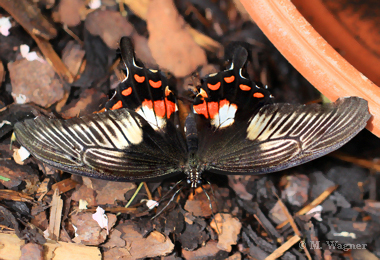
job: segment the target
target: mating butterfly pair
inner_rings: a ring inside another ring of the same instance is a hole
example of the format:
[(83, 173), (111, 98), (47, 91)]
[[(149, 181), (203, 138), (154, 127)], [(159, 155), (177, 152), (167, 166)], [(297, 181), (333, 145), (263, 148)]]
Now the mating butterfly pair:
[(128, 38), (122, 38), (120, 44), (120, 52), (124, 68), (125, 79), (120, 83), (114, 96), (106, 105), (107, 111), (102, 113), (64, 120), (39, 117), (15, 125), (15, 133), (18, 141), (36, 158), (61, 170), (90, 177), (118, 181), (145, 181), (161, 179), (183, 172), (193, 188), (201, 184), (202, 174), (207, 171), (223, 174), (256, 174), (274, 172), (307, 162), (339, 148), (365, 127), (370, 116), (366, 100), (356, 97), (340, 98), (335, 103), (321, 106), (317, 104), (309, 105), (277, 104), (273, 103), (269, 92), (254, 82), (244, 77), (242, 72), (248, 57), (248, 51), (242, 46), (235, 47), (228, 69), (208, 76), (204, 79), (188, 111), (186, 119), (180, 121), (180, 115), (185, 107), (169, 86), (167, 78), (159, 71), (147, 69), (136, 61), (132, 44)]

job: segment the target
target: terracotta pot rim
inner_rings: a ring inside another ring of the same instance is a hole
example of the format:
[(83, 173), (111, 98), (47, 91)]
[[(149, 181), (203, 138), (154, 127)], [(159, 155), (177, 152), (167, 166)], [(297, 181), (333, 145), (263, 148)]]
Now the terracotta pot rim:
[(369, 104), (369, 110), (372, 116), (366, 128), (380, 138), (380, 91), (378, 87), (350, 64), (342, 57), (321, 37), (298, 11), (294, 5), (288, 0), (241, 0), (241, 2), (252, 18), (268, 38), (291, 64), (316, 88), (329, 99), (334, 101), (340, 97), (349, 96), (358, 96), (367, 100)]

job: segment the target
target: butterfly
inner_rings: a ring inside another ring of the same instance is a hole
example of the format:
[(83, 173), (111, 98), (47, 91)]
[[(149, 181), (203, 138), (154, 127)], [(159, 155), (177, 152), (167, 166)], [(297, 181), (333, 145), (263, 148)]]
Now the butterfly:
[(370, 117), (367, 101), (357, 97), (340, 98), (334, 103), (323, 105), (316, 104), (308, 105), (274, 103), (272, 97), (266, 88), (246, 77), (244, 71), (248, 56), (248, 50), (241, 46), (235, 46), (228, 67), (222, 72), (206, 75), (188, 107), (178, 96), (173, 88), (169, 86), (168, 79), (161, 71), (149, 69), (136, 60), (132, 43), (129, 38), (123, 37), (120, 42), (120, 53), (124, 78), (119, 85), (114, 95), (106, 105), (106, 112), (65, 120), (47, 118), (42, 116), (17, 123), (14, 128), (18, 142), (23, 146), (37, 159), (56, 168), (72, 173), (95, 178), (117, 181), (145, 181), (160, 180), (178, 174), (185, 174), (188, 183), (194, 188), (202, 184), (202, 175), (208, 172), (223, 174), (259, 174), (280, 171), (309, 161), (322, 156), (341, 147), (365, 127)]

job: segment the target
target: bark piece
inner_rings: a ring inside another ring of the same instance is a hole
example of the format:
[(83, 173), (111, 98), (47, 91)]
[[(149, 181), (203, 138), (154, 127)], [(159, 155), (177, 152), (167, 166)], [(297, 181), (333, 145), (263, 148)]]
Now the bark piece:
[(78, 185), (76, 191), (72, 193), (71, 199), (75, 201), (79, 201), (81, 199), (86, 201), (88, 206), (91, 207), (96, 205), (95, 198), (95, 191), (92, 189), (84, 185), (80, 185), (79, 187)]
[(18, 259), (23, 260), (42, 260), (44, 259), (43, 254), (43, 247), (44, 246), (33, 243), (29, 243), (24, 245), (21, 247), (21, 257)]
[[(98, 224), (92, 217), (93, 213), (85, 213), (72, 216), (72, 223), (76, 229), (76, 237), (72, 240), (77, 243), (81, 243), (85, 245), (98, 245), (102, 243), (106, 240), (107, 236), (107, 230), (101, 228)], [(108, 229), (110, 230), (116, 222), (116, 216), (113, 214), (106, 214), (108, 219)]]
[(304, 205), (307, 201), (308, 199), (309, 183), (309, 179), (306, 175), (300, 174), (296, 174), (298, 175), (295, 175), (283, 177), (285, 185), (285, 187), (282, 193), (282, 199), (285, 199), (292, 205), (300, 207)]
[(133, 31), (132, 25), (128, 22), (126, 18), (121, 15), (119, 11), (102, 10), (98, 10), (88, 15), (85, 24), (86, 28), (91, 34), (100, 36), (110, 49), (117, 49), (119, 44), (120, 38), (123, 36), (130, 36)]
[(43, 107), (47, 107), (62, 99), (64, 95), (63, 86), (60, 81), (55, 75), (53, 67), (47, 63), (42, 63), (36, 60), (30, 61), (23, 59), (8, 64), (12, 86), (12, 95), (17, 101), (25, 103), (32, 102)]
[[(216, 214), (214, 219), (211, 223), (210, 226), (216, 231), (220, 231), (219, 237), (218, 244), (217, 246), (222, 250), (229, 252), (231, 252), (232, 248), (232, 245), (236, 245), (237, 244), (238, 236), (240, 232), (242, 225), (240, 221), (236, 218), (229, 214), (222, 214), (218, 213), (220, 214)], [(218, 228), (215, 228), (217, 224)]]
[(131, 259), (149, 258), (153, 257), (162, 256), (169, 254), (173, 251), (174, 245), (170, 239), (166, 236), (158, 231), (154, 231), (149, 234), (145, 239), (143, 235), (136, 231), (139, 227), (135, 224), (131, 222), (123, 224), (116, 227), (123, 234), (122, 239), (126, 241), (126, 246), (122, 247), (115, 247), (110, 249), (106, 249), (104, 253), (104, 260), (113, 259)]
[(183, 248), (182, 253), (185, 259), (189, 260), (202, 259), (224, 259), (227, 257), (228, 253), (221, 250), (217, 245), (218, 243), (215, 241), (208, 241), (206, 245), (194, 251), (187, 251)]
[(148, 43), (152, 53), (152, 56), (160, 67), (170, 71), (177, 77), (184, 77), (192, 73), (198, 67), (207, 63), (206, 55), (204, 50), (196, 44), (190, 33), (185, 29), (186, 25), (184, 20), (178, 12), (172, 0), (154, 0), (149, 3), (147, 18), (147, 23), (149, 34), (149, 39)]
[(117, 200), (125, 200), (124, 194), (130, 190), (137, 188), (135, 187), (137, 186), (133, 183), (123, 182), (115, 182), (100, 180), (96, 180), (96, 183), (101, 183), (101, 182), (105, 183), (105, 187), (104, 185), (101, 189), (94, 188), (97, 192), (96, 200), (97, 204), (114, 204), (116, 199)]
[(72, 75), (76, 76), (79, 72), (79, 70), (83, 62), (83, 59), (85, 55), (85, 51), (81, 48), (81, 45), (74, 42), (75, 41), (70, 41), (65, 47), (62, 52), (62, 61), (66, 66), (71, 73)]
[(87, 89), (82, 92), (79, 99), (74, 101), (67, 105), (62, 108), (63, 113), (62, 114), (63, 118), (67, 118), (66, 119), (74, 117), (82, 116), (85, 114), (89, 114), (100, 110), (100, 109), (108, 100), (108, 96), (96, 89), (92, 88), (93, 89)]
[(81, 20), (81, 16), (80, 11), (85, 9), (85, 2), (82, 0), (61, 0), (59, 3), (58, 12), (60, 16), (60, 22), (70, 27), (72, 27), (80, 24)]

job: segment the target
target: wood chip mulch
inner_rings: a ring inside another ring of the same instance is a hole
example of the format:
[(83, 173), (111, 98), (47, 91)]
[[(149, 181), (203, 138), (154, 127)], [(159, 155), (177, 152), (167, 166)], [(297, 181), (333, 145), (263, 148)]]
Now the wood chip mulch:
[[(179, 92), (185, 92), (195, 73), (201, 76), (223, 69), (223, 50), (231, 41), (241, 41), (250, 44), (254, 62), (250, 68), (256, 80), (268, 85), (277, 102), (304, 103), (321, 101), (321, 96), (278, 52), (250, 19), (238, 1), (160, 0), (145, 1), (122, 0), (66, 0), (14, 1), (0, 0), (0, 117), (0, 259), (11, 259), (190, 259), (380, 259), (380, 194), (378, 190), (380, 165), (378, 158), (380, 141), (365, 129), (338, 152), (303, 165), (277, 173), (259, 176), (234, 176), (208, 175), (209, 184), (203, 186), (211, 201), (200, 187), (193, 192), (190, 188), (184, 188), (157, 218), (151, 218), (166, 205), (172, 194), (155, 209), (148, 211), (145, 203), (150, 200), (159, 201), (179, 179), (174, 178), (157, 183), (144, 184), (133, 201), (129, 203), (140, 183), (111, 182), (72, 175), (54, 169), (30, 157), (25, 160), (20, 159), (18, 142), (11, 143), (13, 124), (41, 114), (65, 119), (100, 111), (118, 84), (116, 50), (121, 36), (130, 36), (134, 42), (137, 56), (148, 68), (163, 70), (171, 74)], [(8, 30), (4, 29), (7, 20), (12, 27)]]

